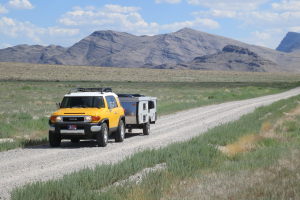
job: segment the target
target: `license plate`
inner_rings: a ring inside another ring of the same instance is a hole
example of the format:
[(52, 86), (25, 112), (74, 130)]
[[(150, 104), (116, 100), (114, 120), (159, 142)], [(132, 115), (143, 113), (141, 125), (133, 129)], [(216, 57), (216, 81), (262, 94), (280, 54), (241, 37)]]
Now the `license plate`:
[(68, 128), (68, 130), (77, 130), (77, 125), (69, 125)]

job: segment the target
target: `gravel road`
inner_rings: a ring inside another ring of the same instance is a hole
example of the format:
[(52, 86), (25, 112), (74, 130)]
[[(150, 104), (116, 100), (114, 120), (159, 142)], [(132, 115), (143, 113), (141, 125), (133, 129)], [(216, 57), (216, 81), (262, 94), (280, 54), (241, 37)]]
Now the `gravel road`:
[(210, 128), (238, 119), (243, 115), (253, 111), (256, 107), (267, 105), (279, 100), (295, 96), (300, 94), (300, 87), (278, 94), (272, 95), (240, 101), (237, 101), (202, 107), (184, 111), (173, 114), (160, 117), (156, 124), (151, 127), (151, 133), (148, 137), (140, 134), (127, 134), (127, 137), (123, 143), (115, 143), (112, 139), (106, 148), (97, 147), (95, 142), (88, 142), (84, 141), (78, 144), (72, 144), (68, 141), (63, 141), (61, 148), (51, 148), (47, 145), (37, 146), (31, 148), (10, 150), (5, 152), (0, 152), (0, 199), (9, 199), (9, 194), (12, 189), (30, 182), (47, 180), (61, 177), (66, 174), (87, 167), (93, 167), (98, 164), (117, 162), (134, 153), (149, 148), (159, 148), (178, 141), (184, 141), (203, 133)]

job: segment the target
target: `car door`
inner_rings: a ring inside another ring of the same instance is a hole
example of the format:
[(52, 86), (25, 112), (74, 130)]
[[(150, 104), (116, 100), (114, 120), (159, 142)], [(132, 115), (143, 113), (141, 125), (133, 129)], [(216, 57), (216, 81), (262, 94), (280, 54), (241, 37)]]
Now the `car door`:
[(118, 126), (119, 120), (119, 113), (118, 106), (116, 100), (114, 96), (106, 96), (106, 100), (108, 105), (108, 108), (110, 112), (110, 119), (109, 117), (110, 128), (114, 128)]

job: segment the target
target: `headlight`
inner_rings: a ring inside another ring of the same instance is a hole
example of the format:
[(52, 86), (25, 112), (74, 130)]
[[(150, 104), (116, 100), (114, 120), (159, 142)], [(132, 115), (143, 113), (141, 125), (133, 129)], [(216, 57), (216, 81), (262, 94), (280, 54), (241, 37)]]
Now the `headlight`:
[(56, 118), (56, 122), (62, 122), (63, 120), (61, 116), (57, 116)]
[(92, 121), (92, 117), (90, 116), (85, 116), (85, 117), (84, 121), (87, 122), (91, 122)]
[(61, 116), (51, 116), (50, 119), (51, 122), (54, 123), (58, 122), (62, 122), (63, 120)]

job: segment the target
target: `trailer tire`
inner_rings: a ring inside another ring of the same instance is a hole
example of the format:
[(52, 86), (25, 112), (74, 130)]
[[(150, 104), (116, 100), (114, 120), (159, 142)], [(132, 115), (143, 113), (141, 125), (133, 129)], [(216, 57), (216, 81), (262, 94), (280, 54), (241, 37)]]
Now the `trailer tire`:
[(106, 123), (103, 123), (101, 127), (101, 129), (99, 133), (97, 133), (96, 140), (97, 138), (97, 143), (99, 147), (103, 147), (107, 146), (108, 140), (108, 128)]
[(143, 134), (145, 135), (149, 135), (150, 133), (150, 123), (148, 122), (144, 124), (143, 125)]
[(125, 126), (123, 120), (120, 120), (119, 124), (115, 137), (115, 141), (118, 142), (123, 142), (125, 137)]
[(61, 137), (59, 133), (55, 132), (50, 132), (50, 130), (48, 135), (49, 139), (49, 143), (51, 147), (56, 147), (60, 146), (61, 142)]

